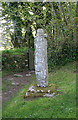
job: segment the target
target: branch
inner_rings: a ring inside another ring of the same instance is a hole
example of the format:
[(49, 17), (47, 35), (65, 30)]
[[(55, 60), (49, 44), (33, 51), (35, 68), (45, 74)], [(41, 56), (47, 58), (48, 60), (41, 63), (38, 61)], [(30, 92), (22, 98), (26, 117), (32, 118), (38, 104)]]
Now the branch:
[(65, 16), (64, 10), (61, 2), (60, 1), (60, 6), (62, 9), (64, 20), (66, 24), (67, 25), (68, 25), (67, 20)]

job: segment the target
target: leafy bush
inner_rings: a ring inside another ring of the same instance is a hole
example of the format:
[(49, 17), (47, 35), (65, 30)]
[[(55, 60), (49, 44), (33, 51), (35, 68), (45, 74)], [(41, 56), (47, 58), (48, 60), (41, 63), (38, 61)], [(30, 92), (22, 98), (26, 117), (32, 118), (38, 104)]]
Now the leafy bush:
[(22, 55), (20, 54), (25, 53), (26, 49), (27, 48), (15, 48), (8, 50), (6, 49), (2, 51), (2, 54), (15, 55)]
[(4, 69), (13, 71), (17, 72), (15, 71), (22, 71), (23, 69), (27, 69), (28, 67), (27, 68), (28, 63), (27, 58), (28, 60), (27, 56), (27, 52), (26, 49), (14, 49), (12, 50), (4, 50), (2, 53), (2, 69)]
[[(2, 68), (7, 70), (16, 71), (22, 71), (24, 69), (28, 69), (28, 60), (27, 62), (28, 58), (27, 53), (28, 50), (26, 48), (22, 49), (19, 48), (15, 49), (17, 48), (9, 50), (4, 50), (2, 53)], [(49, 68), (48, 66), (49, 70), (55, 69), (54, 68), (59, 65), (61, 66), (64, 65), (69, 62), (71, 62), (75, 60), (78, 60), (77, 49), (77, 47), (72, 47), (72, 45), (70, 44), (63, 44), (61, 50), (58, 51), (56, 47), (54, 48), (48, 47), (48, 64)], [(34, 47), (33, 49), (30, 50), (34, 51)]]
[(65, 44), (62, 46), (62, 50), (58, 52), (57, 53), (54, 49), (53, 52), (53, 54), (52, 55), (48, 55), (48, 63), (50, 70), (53, 68), (54, 68), (58, 65), (61, 65), (59, 66), (63, 65), (67, 64), (66, 63), (78, 60), (77, 49), (77, 47), (72, 47), (71, 45)]

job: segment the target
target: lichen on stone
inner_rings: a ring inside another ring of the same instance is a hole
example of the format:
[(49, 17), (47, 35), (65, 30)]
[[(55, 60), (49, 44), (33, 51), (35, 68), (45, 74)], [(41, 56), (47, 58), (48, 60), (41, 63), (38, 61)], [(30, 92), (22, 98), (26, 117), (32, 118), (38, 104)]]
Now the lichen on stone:
[(46, 87), (47, 88), (42, 87), (38, 87), (35, 83), (34, 85), (31, 85), (24, 95), (24, 98), (33, 97), (53, 97), (53, 96), (56, 92), (56, 88), (55, 84), (51, 84)]

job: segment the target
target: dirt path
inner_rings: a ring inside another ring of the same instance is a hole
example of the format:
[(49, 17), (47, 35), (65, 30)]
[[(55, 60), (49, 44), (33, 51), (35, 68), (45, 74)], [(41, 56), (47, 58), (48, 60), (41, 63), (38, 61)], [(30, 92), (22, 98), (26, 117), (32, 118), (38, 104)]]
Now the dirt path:
[[(30, 79), (34, 73), (34, 71), (30, 71), (26, 72), (23, 72), (22, 74), (22, 72), (12, 75), (7, 76), (1, 79), (6, 81), (6, 80), (10, 81), (8, 80), (12, 81), (11, 84), (12, 82), (11, 86), (8, 86), (8, 90), (2, 92), (2, 103), (3, 103), (9, 100), (13, 95), (15, 93), (25, 85), (29, 83), (31, 84), (32, 80), (31, 82)], [(18, 78), (17, 76), (18, 74)]]

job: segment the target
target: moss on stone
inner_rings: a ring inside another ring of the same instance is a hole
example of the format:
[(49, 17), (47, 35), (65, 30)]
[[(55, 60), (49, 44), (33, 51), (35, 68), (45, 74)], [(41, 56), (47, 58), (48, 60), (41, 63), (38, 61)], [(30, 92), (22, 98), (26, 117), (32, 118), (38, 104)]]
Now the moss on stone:
[[(51, 84), (46, 87), (37, 87), (37, 85), (36, 84), (32, 84), (24, 95), (24, 98), (33, 97), (42, 97), (46, 94), (51, 94), (56, 92), (56, 88), (55, 84)], [(31, 88), (31, 89), (30, 90), (30, 88)]]

